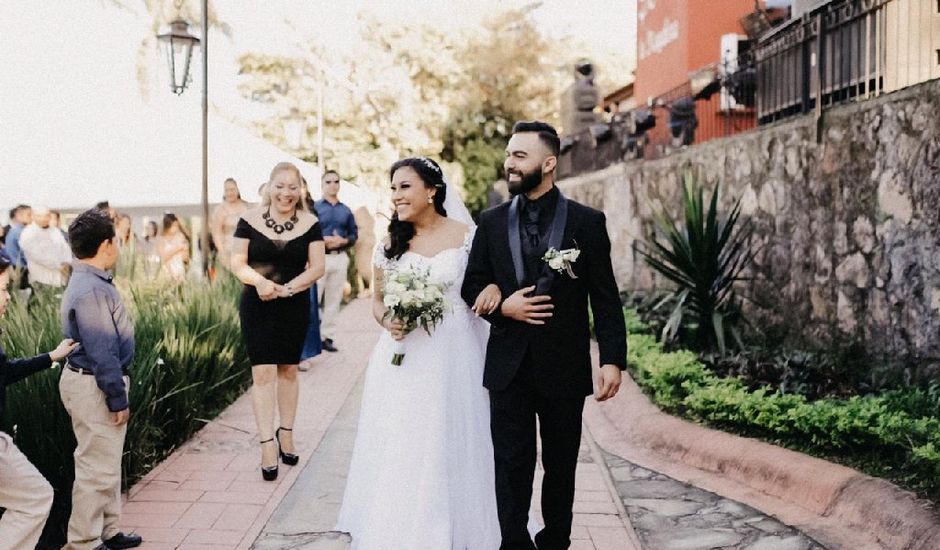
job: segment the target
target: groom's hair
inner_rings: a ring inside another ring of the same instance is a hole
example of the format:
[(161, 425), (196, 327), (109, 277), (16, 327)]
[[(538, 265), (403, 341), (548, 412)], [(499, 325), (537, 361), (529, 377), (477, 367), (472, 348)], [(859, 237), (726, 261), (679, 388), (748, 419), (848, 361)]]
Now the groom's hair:
[(523, 133), (537, 133), (541, 141), (556, 158), (560, 153), (560, 139), (555, 128), (549, 124), (541, 121), (517, 121), (513, 127), (512, 134)]

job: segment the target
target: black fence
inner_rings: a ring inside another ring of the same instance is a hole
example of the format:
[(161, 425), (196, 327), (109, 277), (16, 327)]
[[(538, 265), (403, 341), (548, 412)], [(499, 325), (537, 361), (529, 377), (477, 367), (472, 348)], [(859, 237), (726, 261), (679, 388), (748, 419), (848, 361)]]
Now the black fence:
[(755, 41), (739, 42), (738, 57), (722, 64), (704, 68), (686, 82), (652, 100), (645, 106), (613, 116), (611, 122), (563, 139), (563, 151), (558, 163), (562, 178), (597, 170), (626, 159), (655, 159), (696, 144), (746, 131), (755, 126), (811, 112), (819, 116), (830, 105), (873, 97), (940, 76), (940, 0), (834, 0), (766, 32)]
[(588, 130), (563, 138), (559, 169), (559, 177), (568, 177), (601, 169), (619, 161), (634, 159), (653, 160), (698, 143), (743, 132), (756, 126), (754, 76), (756, 71), (752, 56), (745, 53), (731, 63), (717, 64), (701, 69), (694, 85), (689, 81), (653, 99), (649, 106), (614, 114), (609, 124), (596, 124)]
[(939, 42), (940, 37), (928, 37), (935, 27), (930, 25), (930, 17), (940, 17), (940, 3), (927, 0), (836, 0), (790, 21), (761, 37), (755, 49), (757, 76), (757, 100), (758, 122), (762, 124), (812, 111), (819, 113), (827, 106), (855, 99), (862, 99), (928, 80), (936, 72), (932, 68), (939, 60), (930, 58), (934, 52), (925, 50), (924, 43)]

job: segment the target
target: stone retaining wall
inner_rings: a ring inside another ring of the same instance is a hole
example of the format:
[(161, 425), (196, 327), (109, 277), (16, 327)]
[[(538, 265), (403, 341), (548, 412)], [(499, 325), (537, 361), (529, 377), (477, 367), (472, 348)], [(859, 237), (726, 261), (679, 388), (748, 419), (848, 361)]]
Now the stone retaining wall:
[(689, 167), (699, 170), (709, 185), (721, 181), (724, 212), (739, 197), (744, 214), (754, 219), (759, 250), (754, 267), (755, 279), (740, 290), (749, 300), (750, 319), (759, 325), (781, 327), (790, 337), (825, 345), (834, 342), (863, 342), (869, 352), (940, 359), (940, 148), (940, 81), (934, 81), (880, 98), (827, 110), (818, 143), (815, 119), (811, 116), (700, 145), (657, 161), (631, 161), (559, 183), (568, 197), (606, 211), (613, 246), (614, 266), (622, 289), (651, 289), (663, 285), (633, 249), (634, 242), (647, 237), (652, 227), (652, 207), (662, 204), (676, 214), (680, 198), (680, 174)]

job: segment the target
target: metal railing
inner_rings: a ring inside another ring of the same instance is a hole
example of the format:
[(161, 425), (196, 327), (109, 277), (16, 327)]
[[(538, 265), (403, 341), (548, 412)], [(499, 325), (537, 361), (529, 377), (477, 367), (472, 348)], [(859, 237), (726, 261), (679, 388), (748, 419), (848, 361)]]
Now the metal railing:
[(633, 158), (656, 159), (683, 148), (718, 138), (728, 137), (756, 127), (752, 58), (743, 55), (730, 67), (715, 64), (699, 70), (699, 74), (711, 75), (704, 86), (700, 85), (694, 90), (691, 82), (686, 82), (652, 100), (651, 114), (655, 117), (655, 126), (644, 132)]
[[(659, 158), (672, 152), (716, 138), (731, 136), (759, 125), (814, 111), (818, 120), (827, 106), (854, 100), (860, 100), (940, 77), (940, 0), (834, 0), (765, 33), (758, 42), (725, 65), (713, 65), (698, 71), (698, 77), (711, 71), (715, 78), (694, 78), (653, 99), (649, 106), (614, 115), (609, 125), (601, 125), (563, 140), (563, 152), (559, 160), (559, 173), (563, 177), (589, 172), (622, 160)], [(700, 82), (693, 90), (692, 80)]]
[(753, 56), (742, 55), (731, 64), (713, 64), (698, 71), (700, 84), (694, 89), (691, 82), (686, 82), (652, 99), (650, 106), (615, 114), (609, 124), (597, 124), (590, 129), (563, 139), (562, 155), (559, 160), (559, 174), (563, 178), (600, 169), (622, 160), (635, 159), (653, 160), (695, 144), (740, 133), (756, 127)]
[(936, 0), (837, 0), (820, 7), (771, 31), (760, 39), (755, 49), (757, 76), (757, 120), (762, 124), (813, 111), (820, 115), (824, 107), (852, 100), (868, 98), (940, 76), (940, 51), (932, 51), (940, 45), (940, 6)]

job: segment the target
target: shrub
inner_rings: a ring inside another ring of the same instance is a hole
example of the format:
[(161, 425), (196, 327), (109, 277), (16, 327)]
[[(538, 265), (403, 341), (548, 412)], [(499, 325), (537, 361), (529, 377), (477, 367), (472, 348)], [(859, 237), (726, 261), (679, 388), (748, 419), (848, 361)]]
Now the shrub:
[[(767, 386), (751, 389), (737, 377), (722, 377), (712, 372), (689, 351), (666, 352), (653, 336), (641, 332), (646, 326), (638, 321), (632, 324), (637, 332), (629, 334), (629, 364), (636, 380), (659, 406), (693, 420), (745, 435), (762, 438), (809, 454), (845, 463), (877, 476), (886, 477), (935, 501), (940, 501), (940, 390), (936, 384), (926, 389), (911, 388), (894, 390), (877, 395), (856, 396), (846, 399), (821, 399), (813, 401), (803, 395), (781, 392)], [(636, 314), (628, 313), (627, 318), (634, 318)]]
[(696, 349), (726, 349), (726, 335), (730, 335), (740, 342), (736, 325), (740, 322), (740, 310), (735, 300), (734, 284), (743, 278), (743, 273), (754, 257), (751, 247), (752, 226), (747, 218), (741, 218), (740, 201), (736, 202), (725, 217), (718, 213), (719, 186), (714, 189), (706, 212), (704, 197), (704, 187), (689, 171), (682, 179), (681, 221), (675, 221), (664, 211), (656, 212), (656, 231), (650, 236), (649, 243), (636, 249), (651, 267), (677, 286), (672, 298), (672, 315), (663, 330), (663, 340), (673, 340), (684, 326), (694, 334), (693, 344)]
[[(127, 487), (151, 469), (215, 415), (242, 393), (250, 380), (250, 370), (241, 338), (236, 299), (241, 287), (233, 277), (223, 275), (213, 283), (190, 282), (182, 286), (159, 283), (145, 279), (118, 279), (117, 283), (135, 325), (136, 355), (129, 370), (131, 414), (123, 460), (124, 482)], [(14, 437), (18, 446), (55, 488), (55, 503), (40, 547), (57, 549), (62, 543), (69, 513), (74, 468), (72, 454), (75, 444), (69, 418), (60, 401), (58, 389), (59, 369), (50, 369), (8, 387), (8, 407), (4, 429)], [(59, 315), (60, 296), (45, 296), (31, 304), (28, 311), (23, 303), (13, 303), (4, 322), (3, 343), (9, 357), (23, 357), (52, 349), (61, 338)]]

